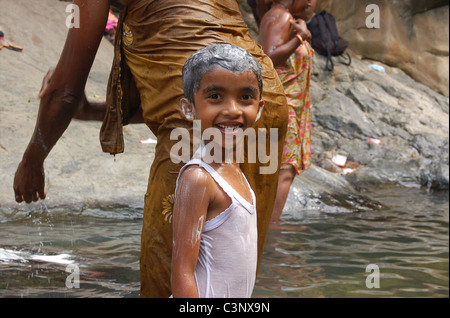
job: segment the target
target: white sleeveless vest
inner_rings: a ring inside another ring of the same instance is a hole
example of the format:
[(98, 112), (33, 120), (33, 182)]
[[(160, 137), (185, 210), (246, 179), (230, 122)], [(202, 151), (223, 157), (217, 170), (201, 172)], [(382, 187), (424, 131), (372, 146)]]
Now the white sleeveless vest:
[(209, 165), (198, 159), (193, 159), (182, 168), (179, 174), (181, 176), (185, 168), (191, 165), (198, 165), (208, 172), (218, 184), (232, 200), (231, 205), (224, 211), (216, 217), (205, 222), (202, 234), (198, 260), (195, 275), (199, 298), (247, 298), (251, 297), (255, 283), (257, 264), (257, 218), (254, 193), (246, 179), (247, 183), (252, 195), (253, 204), (251, 204), (226, 182), (224, 178)]

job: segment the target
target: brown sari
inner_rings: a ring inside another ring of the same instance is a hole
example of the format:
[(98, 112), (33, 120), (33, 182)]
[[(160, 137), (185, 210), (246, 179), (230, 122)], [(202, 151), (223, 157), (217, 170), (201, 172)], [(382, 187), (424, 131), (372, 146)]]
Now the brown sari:
[[(147, 192), (145, 198), (144, 216), (141, 243), (141, 297), (167, 297), (171, 294), (170, 277), (172, 241), (171, 209), (176, 180), (179, 171), (183, 164), (174, 164), (170, 158), (170, 149), (177, 141), (170, 141), (170, 132), (177, 127), (182, 127), (192, 130), (192, 122), (188, 121), (181, 112), (179, 101), (183, 97), (182, 78), (182, 68), (185, 62), (194, 52), (203, 47), (218, 43), (232, 43), (248, 50), (262, 64), (264, 85), (263, 97), (265, 106), (261, 119), (256, 123), (255, 128), (278, 128), (278, 168), (287, 124), (287, 105), (283, 88), (271, 61), (251, 38), (245, 23), (240, 12), (237, 0), (192, 0), (188, 1), (166, 0), (136, 0), (122, 11), (119, 23), (119, 31), (122, 36), (116, 36), (115, 56), (108, 89), (108, 111), (100, 134), (104, 152), (119, 153), (124, 151), (122, 125), (126, 124), (138, 105), (132, 103), (132, 94), (138, 92), (145, 121), (157, 138), (155, 158), (151, 168)], [(278, 178), (278, 170), (273, 174), (261, 174), (259, 167), (269, 165), (258, 163), (243, 163), (242, 168), (256, 195), (256, 202), (258, 222), (258, 249), (260, 262), (262, 254), (276, 194)], [(267, 149), (269, 149), (269, 134), (267, 133)]]

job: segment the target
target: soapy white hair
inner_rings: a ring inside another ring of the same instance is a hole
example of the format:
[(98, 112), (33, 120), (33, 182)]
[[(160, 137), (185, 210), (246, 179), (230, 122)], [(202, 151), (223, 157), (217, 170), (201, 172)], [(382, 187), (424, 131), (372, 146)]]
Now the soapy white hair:
[(235, 45), (225, 43), (221, 44), (215, 44), (201, 49), (192, 55), (186, 62), (183, 68), (183, 86), (185, 97), (190, 103), (194, 103), (194, 97), (200, 87), (200, 83), (205, 74), (216, 68), (221, 68), (232, 72), (243, 73), (248, 71), (252, 71), (256, 75), (260, 92), (262, 95), (263, 84), (261, 71), (262, 67), (248, 51)]

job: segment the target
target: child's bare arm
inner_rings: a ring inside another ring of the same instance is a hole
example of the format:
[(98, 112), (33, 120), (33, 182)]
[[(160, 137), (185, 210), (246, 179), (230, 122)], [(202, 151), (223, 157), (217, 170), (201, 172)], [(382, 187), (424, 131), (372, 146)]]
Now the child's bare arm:
[(199, 252), (201, 236), (211, 198), (208, 189), (212, 188), (208, 184), (210, 178), (205, 171), (198, 167), (193, 166), (187, 168), (180, 177), (177, 190), (173, 214), (173, 237), (172, 270), (171, 281), (173, 297), (178, 298), (194, 298), (199, 297), (195, 280), (195, 271)]

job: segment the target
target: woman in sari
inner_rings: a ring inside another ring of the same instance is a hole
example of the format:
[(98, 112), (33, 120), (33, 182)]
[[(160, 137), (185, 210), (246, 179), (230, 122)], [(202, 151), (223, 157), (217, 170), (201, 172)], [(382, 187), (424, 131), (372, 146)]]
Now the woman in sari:
[[(278, 151), (276, 159), (280, 160), (287, 122), (287, 105), (282, 86), (270, 60), (258, 45), (251, 39), (239, 9), (237, 0), (194, 0), (190, 1), (170, 0), (123, 0), (119, 3), (121, 10), (115, 43), (115, 56), (109, 81), (106, 106), (89, 104), (83, 94), (87, 79), (106, 25), (111, 1), (74, 0), (74, 4), (80, 8), (80, 28), (69, 29), (65, 46), (57, 66), (43, 89), (39, 113), (33, 135), (16, 172), (14, 187), (17, 202), (30, 202), (45, 198), (44, 160), (75, 116), (82, 119), (104, 119), (100, 138), (103, 151), (115, 154), (124, 151), (122, 126), (141, 118), (158, 139), (145, 197), (144, 216), (141, 240), (141, 254), (140, 265), (142, 297), (167, 297), (171, 294), (170, 285), (170, 270), (172, 247), (171, 205), (178, 173), (183, 164), (171, 162), (170, 149), (178, 141), (170, 140), (170, 134), (174, 128), (185, 128), (192, 131), (192, 122), (184, 117), (179, 106), (179, 101), (183, 97), (182, 78), (182, 68), (186, 60), (199, 49), (215, 43), (228, 43), (235, 44), (249, 51), (263, 67), (263, 73), (265, 107), (261, 119), (255, 124), (255, 129), (278, 128)], [(259, 161), (255, 164), (244, 162), (241, 168), (255, 191), (258, 217), (258, 258), (260, 262), (275, 199), (275, 192), (272, 187), (278, 181), (278, 171), (273, 174), (261, 174), (259, 168), (266, 164)], [(267, 133), (267, 145), (271, 141)]]

